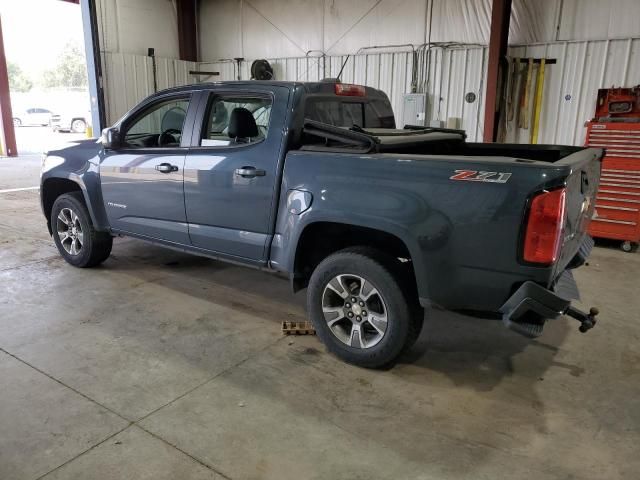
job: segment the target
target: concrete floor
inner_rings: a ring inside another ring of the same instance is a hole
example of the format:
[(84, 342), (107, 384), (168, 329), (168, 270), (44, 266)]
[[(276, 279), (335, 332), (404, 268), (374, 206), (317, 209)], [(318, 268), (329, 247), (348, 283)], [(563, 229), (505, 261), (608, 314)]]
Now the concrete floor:
[[(495, 479), (499, 478), (598, 479), (636, 478), (640, 469), (640, 308), (639, 292), (640, 254), (626, 254), (612, 247), (595, 248), (589, 265), (576, 272), (585, 304), (601, 307), (599, 326), (584, 336), (577, 331), (577, 323), (564, 319), (549, 324), (543, 336), (532, 343), (504, 329), (499, 322), (486, 322), (446, 312), (430, 312), (419, 344), (393, 369), (381, 372), (353, 368), (328, 355), (315, 337), (281, 337), (280, 322), (284, 319), (304, 319), (304, 294), (290, 296), (287, 283), (271, 275), (168, 251), (131, 239), (116, 240), (112, 256), (102, 267), (91, 270), (74, 269), (63, 262), (49, 237), (38, 207), (37, 190), (0, 193), (0, 479), (180, 479), (197, 478), (266, 479)], [(0, 189), (37, 186), (37, 157), (17, 160), (0, 159)]]

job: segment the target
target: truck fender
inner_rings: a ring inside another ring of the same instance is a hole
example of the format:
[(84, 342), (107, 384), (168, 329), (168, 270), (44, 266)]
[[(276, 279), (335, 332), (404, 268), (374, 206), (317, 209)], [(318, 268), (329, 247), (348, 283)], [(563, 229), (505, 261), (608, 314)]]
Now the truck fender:
[(314, 212), (313, 207), (300, 215), (287, 215), (286, 227), (283, 234), (275, 236), (271, 249), (272, 267), (288, 272), (293, 287), (296, 282), (295, 273), (295, 265), (301, 238), (305, 230), (315, 224), (328, 223), (363, 228), (376, 231), (393, 236), (405, 246), (413, 262), (416, 284), (421, 301), (424, 304), (429, 296), (428, 291), (427, 279), (424, 268), (425, 260), (421, 248), (412, 235), (400, 226), (384, 219), (377, 219), (373, 222), (370, 218), (366, 219), (355, 216), (346, 221), (343, 215), (332, 215), (327, 212)]
[[(89, 170), (80, 175), (74, 172), (59, 172), (56, 174), (43, 176), (41, 189), (44, 189), (49, 180), (58, 179), (68, 180), (78, 185), (82, 194), (94, 227), (98, 231), (109, 231), (109, 226), (102, 198), (98, 174)], [(47, 217), (47, 224), (51, 234), (51, 230), (50, 219)], [(44, 199), (44, 191), (40, 196)], [(88, 182), (91, 188), (86, 187)], [(43, 202), (43, 212), (45, 207)]]

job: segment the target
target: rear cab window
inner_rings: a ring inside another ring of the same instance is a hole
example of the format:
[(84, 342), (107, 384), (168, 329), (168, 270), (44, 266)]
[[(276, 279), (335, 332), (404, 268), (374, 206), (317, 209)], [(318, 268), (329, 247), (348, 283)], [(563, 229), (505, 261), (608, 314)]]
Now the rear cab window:
[(321, 96), (314, 96), (310, 95), (307, 99), (305, 105), (305, 118), (339, 127), (350, 128), (355, 125), (364, 128), (395, 128), (395, 120), (390, 105), (381, 99), (371, 99), (355, 97)]

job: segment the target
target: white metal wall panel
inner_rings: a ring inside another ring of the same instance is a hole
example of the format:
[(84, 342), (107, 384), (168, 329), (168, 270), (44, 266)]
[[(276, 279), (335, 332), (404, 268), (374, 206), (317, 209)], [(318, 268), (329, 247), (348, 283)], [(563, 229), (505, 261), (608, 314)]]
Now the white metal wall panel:
[(320, 20), (323, 16), (323, 3), (316, 0), (289, 0), (283, 4), (282, 0), (242, 0), (242, 44), (245, 52), (250, 52), (254, 58), (263, 58), (303, 56), (310, 50), (322, 49), (322, 24)]
[(324, 29), (322, 49), (328, 54), (345, 53), (353, 53), (362, 47), (367, 47), (377, 45), (404, 44), (408, 43), (417, 44), (423, 43), (425, 38), (425, 20), (427, 1), (423, 0), (326, 0), (324, 4), (324, 17), (322, 21)]
[(224, 58), (231, 59), (243, 56), (242, 39), (242, 2), (237, 0), (218, 0), (214, 1), (206, 0), (200, 2), (199, 12), (200, 20), (198, 30), (202, 60), (215, 60)]
[[(270, 59), (276, 80), (299, 81), (318, 81), (326, 77), (336, 77), (344, 65), (341, 78), (344, 83), (355, 83), (382, 89), (389, 97), (393, 107), (398, 125), (402, 123), (403, 94), (411, 92), (413, 55), (410, 51), (388, 53), (364, 54), (351, 56), (303, 57)], [(472, 47), (447, 50), (435, 47), (432, 52), (429, 87), (428, 120), (439, 118), (446, 122), (449, 116), (460, 118), (460, 128), (466, 129), (470, 140), (482, 139), (478, 123), (482, 118), (477, 110), (482, 108), (482, 88), (485, 48)], [(221, 76), (212, 77), (212, 80), (235, 80), (235, 71), (232, 63), (218, 62), (210, 62), (198, 65), (200, 70), (219, 71)], [(464, 95), (471, 90), (478, 97), (473, 104), (464, 103)], [(248, 79), (247, 72), (243, 71), (242, 79)], [(424, 91), (424, 85), (418, 87), (419, 92)], [(250, 66), (251, 58), (243, 65)], [(422, 61), (426, 63), (426, 56), (422, 54)], [(433, 99), (443, 98), (440, 103)], [(417, 62), (415, 68), (421, 67)]]
[[(146, 56), (117, 53), (103, 53), (103, 81), (104, 87), (107, 123), (112, 124), (124, 114), (143, 99), (153, 93), (153, 74), (151, 58)], [(196, 63), (170, 59), (157, 58), (157, 84), (159, 90), (171, 87), (193, 83), (195, 79), (188, 72), (196, 69)]]
[[(546, 66), (543, 100), (538, 143), (551, 143), (580, 145), (584, 143), (585, 132), (584, 123), (592, 118), (594, 112), (597, 89), (615, 86), (632, 86), (640, 83), (640, 38), (576, 42), (563, 42), (510, 48), (509, 55), (518, 57), (555, 58), (558, 63)], [(530, 141), (530, 130), (514, 128), (515, 122), (509, 127), (507, 140), (525, 144)], [(532, 100), (535, 91), (533, 83), (531, 89)]]
[(172, 0), (96, 0), (100, 46), (103, 51), (145, 55), (149, 47), (155, 48), (156, 55), (160, 57), (175, 58), (179, 57), (177, 19), (177, 14)]
[[(419, 91), (427, 93), (427, 120), (440, 120), (446, 124), (449, 118), (457, 119), (457, 127), (466, 130), (469, 141), (480, 141), (482, 137), (481, 125), (483, 108), (484, 86), (483, 80), (486, 72), (486, 48), (480, 47), (446, 49), (434, 48), (420, 56), (420, 67), (423, 72), (424, 80), (419, 82)], [(469, 103), (464, 100), (467, 93), (475, 94), (475, 101)]]
[(564, 0), (563, 2), (559, 34), (559, 40), (581, 40), (615, 38), (638, 36), (640, 32), (640, 1), (636, 0)]
[[(238, 57), (265, 58), (302, 57), (311, 50), (324, 52), (329, 55), (353, 54), (364, 46), (411, 44), (418, 46), (427, 42), (430, 35), (432, 42), (451, 42), (486, 45), (489, 40), (491, 0), (287, 0), (201, 0), (199, 28), (202, 59), (206, 61)], [(628, 37), (640, 35), (640, 0), (513, 0), (509, 42), (514, 45), (571, 40), (580, 40)], [(134, 0), (100, 0), (105, 4), (130, 2)], [(128, 9), (128, 15), (134, 19), (142, 9)], [(139, 18), (140, 23), (149, 24), (148, 18)], [(141, 0), (146, 4), (154, 0)], [(114, 27), (109, 22), (106, 29)]]
[[(509, 55), (517, 57), (538, 57), (555, 58), (557, 63), (546, 67), (544, 91), (538, 143), (582, 144), (584, 140), (584, 122), (592, 117), (597, 88), (640, 83), (640, 38), (603, 41), (559, 42), (510, 48)], [(415, 68), (419, 74), (417, 92), (427, 92), (427, 120), (441, 120), (446, 123), (449, 118), (459, 119), (459, 126), (466, 130), (470, 141), (481, 141), (487, 61), (486, 47), (457, 47), (453, 48), (432, 48), (429, 56), (420, 50)], [(325, 77), (336, 77), (346, 59), (342, 77), (343, 82), (358, 83), (382, 89), (390, 98), (399, 125), (402, 121), (403, 95), (411, 92), (413, 55), (410, 51), (401, 51), (344, 56), (276, 58), (270, 60), (277, 80), (306, 81), (317, 81)], [(110, 124), (152, 91), (151, 61), (148, 57), (122, 54), (106, 53), (105, 58), (105, 79), (108, 117)], [(158, 88), (202, 81), (233, 80), (237, 78), (237, 65), (232, 62), (193, 63), (158, 58)], [(516, 128), (514, 122), (509, 124), (506, 140), (527, 144), (530, 140), (530, 130)], [(188, 76), (188, 70), (195, 69), (219, 71), (220, 75), (207, 79)], [(242, 63), (241, 78), (248, 79), (251, 60)], [(467, 103), (464, 98), (470, 91), (477, 95), (474, 103)], [(531, 99), (536, 82), (532, 82)]]
[[(430, 32), (432, 42), (488, 43), (491, 0), (287, 0), (201, 0), (199, 32), (202, 59), (206, 61), (238, 57), (265, 58), (302, 57), (310, 50), (322, 51), (331, 55), (357, 52), (361, 47), (410, 43), (417, 46), (426, 42)], [(563, 40), (579, 40), (634, 37), (640, 35), (640, 0), (514, 0), (510, 31), (510, 44), (525, 44)], [(96, 0), (101, 48), (106, 51), (145, 55), (147, 47), (154, 47), (159, 57), (178, 58), (177, 14), (173, 0)], [(432, 31), (429, 32), (429, 15), (433, 12)]]

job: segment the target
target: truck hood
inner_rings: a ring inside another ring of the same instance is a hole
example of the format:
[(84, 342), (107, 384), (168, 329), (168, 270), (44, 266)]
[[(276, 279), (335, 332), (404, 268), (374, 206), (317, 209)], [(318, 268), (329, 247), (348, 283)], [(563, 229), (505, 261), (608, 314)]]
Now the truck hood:
[(46, 155), (62, 155), (69, 154), (76, 155), (82, 152), (89, 154), (94, 155), (102, 149), (102, 145), (98, 139), (92, 138), (90, 139), (70, 140), (50, 149), (45, 152)]
[(95, 165), (99, 165), (99, 155), (103, 147), (99, 140), (95, 139), (83, 139), (68, 142), (61, 146), (46, 152), (43, 160), (42, 169), (42, 175), (55, 169), (58, 172), (65, 172), (65, 177), (70, 173), (78, 173), (88, 170), (91, 164)]

